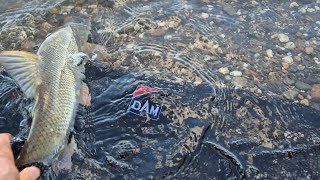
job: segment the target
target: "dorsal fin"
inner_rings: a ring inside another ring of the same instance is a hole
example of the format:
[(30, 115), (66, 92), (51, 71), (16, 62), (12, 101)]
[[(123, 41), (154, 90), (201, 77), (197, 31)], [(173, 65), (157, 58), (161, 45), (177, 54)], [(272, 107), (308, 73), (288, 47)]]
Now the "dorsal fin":
[(39, 75), (38, 62), (38, 56), (35, 54), (27, 52), (19, 51), (3, 51), (1, 52), (0, 53), (0, 65), (2, 65), (8, 73), (16, 82), (20, 87), (26, 96), (26, 97), (31, 98), (35, 98), (35, 93), (36, 87), (40, 84), (41, 80)]

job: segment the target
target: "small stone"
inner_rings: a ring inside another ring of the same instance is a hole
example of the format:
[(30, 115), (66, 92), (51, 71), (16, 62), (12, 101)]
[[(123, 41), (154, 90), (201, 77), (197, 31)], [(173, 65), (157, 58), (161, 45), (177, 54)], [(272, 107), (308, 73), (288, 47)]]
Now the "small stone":
[(310, 55), (311, 53), (312, 55), (314, 51), (313, 47), (306, 47), (305, 50), (306, 53)]
[(301, 37), (304, 35), (300, 32), (298, 32), (297, 31), (296, 36)]
[(193, 83), (193, 84), (198, 85), (200, 85), (201, 84), (203, 80), (199, 77), (196, 77)]
[(240, 88), (242, 88), (246, 86), (247, 86), (248, 81), (247, 80), (246, 78), (242, 77), (234, 77), (233, 76), (232, 81), (231, 83), (236, 86)]
[(290, 64), (293, 63), (293, 58), (290, 56), (286, 56), (282, 58), (283, 61)]
[(97, 5), (93, 4), (91, 5), (89, 5), (88, 8), (93, 9), (97, 9)]
[(296, 82), (295, 81), (287, 77), (285, 77), (283, 81), (283, 82), (288, 85), (292, 85)]
[(60, 9), (56, 7), (52, 7), (54, 8), (49, 9), (49, 12), (52, 14), (58, 14), (60, 11)]
[(169, 21), (168, 26), (172, 28), (176, 27), (177, 26), (177, 22), (173, 20), (171, 21)]
[(278, 73), (276, 72), (269, 72), (268, 75), (268, 79), (271, 79), (269, 80), (273, 79), (277, 79), (278, 77)]
[(228, 68), (226, 67), (222, 67), (221, 69), (220, 67), (218, 71), (222, 74), (228, 74), (230, 72)]
[(297, 67), (298, 70), (301, 71), (305, 69), (305, 66), (299, 64)]
[(207, 19), (209, 16), (209, 14), (207, 13), (201, 13), (201, 17), (205, 19)]
[(75, 6), (75, 11), (78, 12), (80, 12), (82, 9), (82, 7), (78, 6), (76, 8)]
[(302, 14), (306, 13), (306, 9), (307, 8), (303, 7), (299, 9), (298, 12), (302, 13)]
[(298, 95), (299, 94), (298, 91), (294, 90), (288, 90), (284, 92), (283, 95), (284, 97), (290, 100), (291, 100), (295, 99)]
[(64, 18), (64, 22), (65, 24), (70, 22), (74, 19), (70, 16), (65, 16)]
[(297, 61), (301, 61), (303, 59), (299, 56), (294, 56), (294, 59)]
[(307, 8), (307, 12), (311, 13), (315, 11), (315, 9), (313, 8)]
[(227, 4), (223, 4), (223, 9), (227, 14), (231, 16), (235, 16), (237, 13), (237, 11), (231, 6)]
[(288, 70), (289, 66), (289, 63), (285, 62), (284, 63), (283, 61), (282, 66), (284, 70)]
[(289, 37), (287, 35), (283, 34), (278, 34), (278, 38), (280, 42), (289, 42)]
[(135, 46), (134, 44), (127, 44), (126, 49), (133, 50)]
[(297, 7), (299, 7), (298, 3), (294, 2), (293, 2), (290, 4), (290, 8)]
[(150, 34), (153, 36), (161, 36), (165, 34), (165, 30), (158, 28), (154, 29), (152, 29), (150, 30)]
[(295, 84), (296, 87), (301, 90), (310, 90), (312, 87), (308, 84), (301, 81), (297, 81)]
[(304, 99), (304, 96), (300, 94), (297, 96), (300, 100)]
[(51, 31), (53, 27), (50, 23), (46, 22), (45, 22), (41, 24), (41, 28), (40, 29), (43, 34), (46, 35)]
[(32, 51), (35, 44), (34, 41), (30, 40), (26, 40), (22, 42), (21, 46), (21, 50), (28, 51)]
[(304, 99), (299, 102), (304, 105), (309, 106), (309, 100), (308, 99)]
[(242, 76), (242, 72), (240, 71), (233, 71), (229, 74), (236, 77), (241, 76)]
[(296, 47), (294, 43), (293, 42), (290, 42), (286, 43), (285, 47), (288, 49), (294, 49)]
[(269, 50), (266, 50), (266, 55), (270, 58), (274, 57), (273, 56), (273, 51), (271, 49), (267, 49)]
[(230, 75), (226, 75), (225, 78), (227, 81), (231, 81), (232, 77)]
[(256, 87), (250, 88), (250, 91), (257, 94), (261, 94), (262, 92), (259, 88), (255, 86)]
[(251, 1), (252, 5), (259, 5), (259, 3), (257, 1), (253, 0)]
[(23, 31), (20, 31), (19, 35), (19, 39), (23, 40), (27, 39), (28, 36), (27, 35), (26, 31), (22, 30)]
[(320, 102), (320, 84), (317, 84), (313, 85), (313, 86), (310, 93), (311, 97), (313, 101)]
[(158, 24), (157, 22), (158, 26), (162, 27), (166, 26), (166, 22), (158, 22)]

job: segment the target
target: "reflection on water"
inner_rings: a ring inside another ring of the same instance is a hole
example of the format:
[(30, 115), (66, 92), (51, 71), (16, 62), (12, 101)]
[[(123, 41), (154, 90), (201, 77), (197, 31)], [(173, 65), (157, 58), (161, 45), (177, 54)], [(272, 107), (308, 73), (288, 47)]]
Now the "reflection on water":
[[(14, 18), (14, 16), (15, 16), (21, 13), (26, 13), (43, 8), (47, 9), (49, 7), (54, 6), (62, 2), (64, 0), (0, 0), (0, 5), (1, 3), (0, 10), (0, 17), (2, 21), (2, 18)], [(11, 14), (13, 17), (10, 17)]]
[[(77, 34), (81, 50), (93, 56), (96, 59), (87, 65), (86, 80), (92, 95), (92, 106), (79, 106), (73, 134), (68, 146), (51, 170), (51, 175), (58, 179), (102, 179), (106, 177), (113, 178), (130, 179), (141, 178), (145, 179), (200, 178), (209, 179), (298, 178), (319, 178), (319, 142), (320, 113), (316, 109), (318, 105), (310, 89), (320, 82), (316, 60), (319, 55), (318, 50), (305, 52), (305, 48), (318, 46), (317, 35), (318, 31), (311, 22), (310, 29), (297, 28), (306, 19), (313, 23), (318, 13), (297, 15), (301, 11), (288, 3), (277, 3), (270, 0), (268, 6), (262, 2), (231, 3), (192, 1), (167, 1), (163, 2), (153, 1), (84, 1), (74, 2), (65, 1), (54, 7), (56, 1), (46, 1), (47, 4), (31, 1), (26, 1), (10, 4), (11, 10), (0, 16), (8, 18), (1, 23), (3, 29), (0, 35), (2, 49), (19, 49), (35, 51), (47, 34), (66, 24), (72, 24)], [(4, 71), (0, 78), (0, 130), (18, 135), (20, 121), (27, 122), (30, 118), (28, 112), (29, 102), (24, 100), (21, 92)], [(159, 93), (143, 93), (138, 97), (134, 96), (138, 86), (145, 86), (159, 90)], [(24, 30), (27, 36), (19, 39), (8, 39), (4, 34), (9, 33), (14, 38), (21, 35), (14, 28)], [(30, 9), (32, 4), (37, 4), (44, 9), (34, 12)], [(82, 40), (90, 26), (91, 30), (88, 41)], [(12, 21), (7, 19), (20, 12), (21, 17)], [(159, 119), (155, 120), (151, 118), (152, 114), (159, 112)], [(284, 32), (289, 35), (287, 43), (283, 34)], [(29, 127), (26, 122), (20, 126)], [(288, 17), (283, 19), (280, 12)], [(316, 5), (309, 3), (308, 8)], [(287, 12), (284, 8), (293, 8)], [(292, 43), (297, 47), (292, 49)], [(135, 100), (135, 107), (131, 106)], [(5, 3), (3, 7), (10, 5)]]

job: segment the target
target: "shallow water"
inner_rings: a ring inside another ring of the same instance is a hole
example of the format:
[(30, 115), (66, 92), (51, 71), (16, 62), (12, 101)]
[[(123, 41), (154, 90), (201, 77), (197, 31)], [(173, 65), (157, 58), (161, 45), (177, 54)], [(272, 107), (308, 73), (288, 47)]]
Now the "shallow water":
[[(35, 51), (47, 34), (66, 24), (72, 24), (79, 38), (80, 50), (92, 55), (96, 52), (95, 60), (87, 65), (86, 80), (92, 95), (91, 107), (79, 106), (71, 142), (56, 163), (51, 167), (48, 174), (56, 179), (163, 179), (197, 178), (214, 179), (262, 179), (305, 178), (315, 179), (319, 177), (319, 166), (320, 120), (319, 105), (316, 100), (310, 98), (310, 89), (298, 89), (295, 84), (288, 85), (283, 79), (288, 78), (314, 85), (320, 83), (318, 60), (319, 56), (319, 31), (316, 19), (320, 11), (303, 14), (299, 12), (299, 8), (320, 6), (317, 2), (302, 4), (297, 8), (289, 8), (290, 3), (269, 0), (255, 4), (249, 2), (217, 3), (208, 3), (200, 1), (166, 1), (160, 3), (156, 1), (104, 1), (86, 1), (82, 2), (64, 1), (57, 6), (53, 0), (47, 4), (31, 1), (30, 3), (40, 5), (29, 7), (29, 3), (16, 5), (0, 15), (2, 30), (0, 35), (1, 45), (5, 50), (19, 49)], [(2, 72), (0, 79), (0, 131), (17, 135), (21, 131), (25, 133), (31, 119), (28, 113), (31, 103), (23, 98), (23, 94), (6, 73)], [(278, 33), (286, 33), (297, 47), (292, 49), (284, 48), (286, 44), (271, 36)], [(305, 99), (309, 99), (309, 106), (302, 105), (298, 96), (288, 100), (282, 92), (294, 89)], [(135, 97), (137, 86), (147, 86), (160, 91)], [(282, 56), (300, 56), (300, 61), (295, 58), (289, 69), (283, 69)], [(221, 74), (218, 69), (226, 67), (233, 71), (242, 71), (240, 78), (229, 73)], [(306, 54), (300, 44), (315, 47), (313, 54)], [(266, 49), (272, 49), (275, 57), (267, 57), (265, 53)], [(14, 32), (22, 29), (28, 36), (21, 40), (21, 34)], [(88, 40), (83, 40), (88, 28), (92, 28)], [(45, 22), (51, 24), (51, 28), (42, 27)], [(303, 37), (298, 37), (297, 32), (301, 33)], [(6, 36), (10, 29), (13, 33)]]

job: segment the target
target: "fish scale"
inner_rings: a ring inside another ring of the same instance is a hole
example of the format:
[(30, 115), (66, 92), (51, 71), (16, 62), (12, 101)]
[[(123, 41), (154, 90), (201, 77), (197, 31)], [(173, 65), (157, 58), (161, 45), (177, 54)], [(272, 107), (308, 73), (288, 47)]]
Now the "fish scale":
[[(58, 94), (56, 90), (59, 89), (59, 84), (60, 78), (56, 78), (57, 75), (61, 74), (60, 69), (58, 66), (61, 62), (57, 63), (57, 64), (49, 60), (55, 57), (56, 60), (65, 59), (63, 52), (60, 57), (55, 56), (55, 54), (62, 50), (53, 46), (50, 51), (43, 51), (48, 53), (38, 53), (47, 59), (42, 60), (45, 61), (45, 60), (49, 61), (46, 67), (42, 73), (44, 77), (52, 79), (51, 81), (47, 81), (43, 87), (39, 89), (45, 89), (39, 92), (39, 98), (36, 104), (35, 109), (33, 113), (34, 118), (33, 121), (33, 126), (25, 146), (22, 151), (18, 160), (17, 159), (17, 164), (23, 164), (28, 162), (46, 158), (47, 154), (54, 154), (58, 149), (61, 145), (61, 140), (58, 139), (64, 139), (64, 135), (59, 132), (64, 129), (56, 126), (56, 121), (62, 121), (57, 117), (57, 113), (63, 112), (62, 109), (58, 107), (59, 100), (57, 97)], [(60, 41), (60, 39), (56, 39), (53, 43)], [(37, 141), (32, 141), (32, 139), (37, 139)], [(52, 68), (56, 64), (56, 68)], [(52, 137), (50, 138), (43, 138), (45, 137)], [(46, 121), (42, 120), (46, 119)]]
[[(18, 166), (31, 163), (40, 162), (46, 165), (50, 165), (59, 152), (64, 146), (73, 123), (75, 111), (78, 103), (79, 93), (81, 82), (84, 77), (83, 73), (84, 69), (83, 57), (87, 57), (84, 53), (79, 53), (75, 38), (71, 27), (65, 27), (50, 35), (44, 42), (39, 49), (37, 56), (30, 55), (30, 53), (23, 53), (18, 51), (14, 52), (7, 51), (0, 53), (0, 62), (8, 72), (16, 81), (27, 96), (35, 100), (32, 111), (32, 123), (28, 137), (16, 162)], [(27, 73), (31, 74), (31, 83), (27, 81), (20, 82)], [(34, 57), (38, 58), (38, 62), (33, 62)]]

